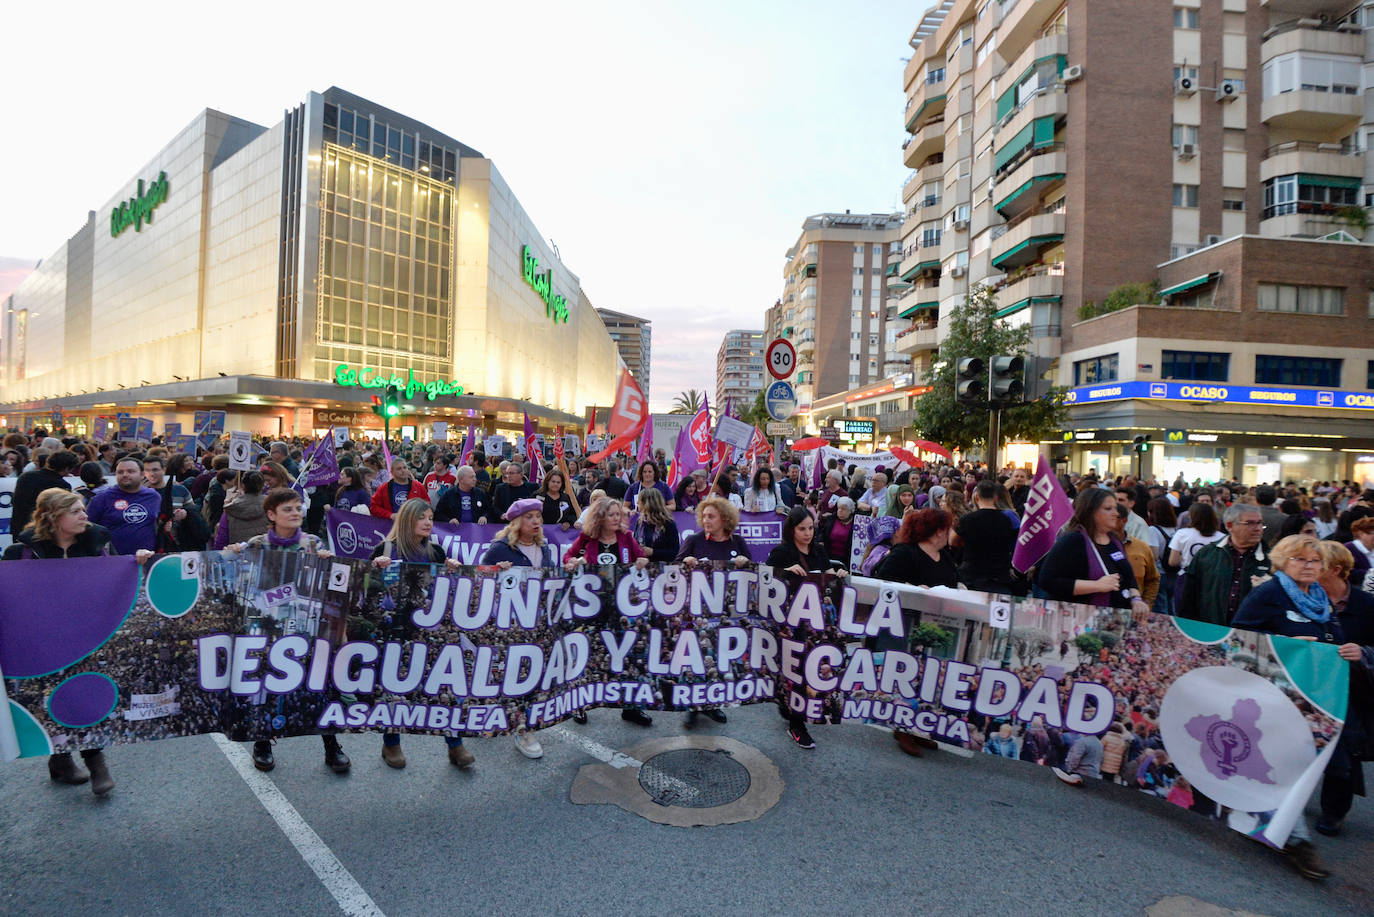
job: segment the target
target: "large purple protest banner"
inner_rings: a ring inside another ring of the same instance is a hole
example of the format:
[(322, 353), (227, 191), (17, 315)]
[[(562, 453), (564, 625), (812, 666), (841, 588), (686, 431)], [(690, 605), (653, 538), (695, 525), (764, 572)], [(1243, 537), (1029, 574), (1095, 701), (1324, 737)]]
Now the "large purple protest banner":
[[(566, 571), (396, 564), (391, 568), (298, 552), (253, 550), (163, 556), (143, 571), (127, 556), (0, 563), (0, 759), (219, 731), (236, 742), (336, 730), (488, 735), (552, 725), (583, 709), (635, 705), (663, 711), (771, 701), (808, 723), (872, 723), (976, 752), (1033, 761), (1080, 780), (1101, 778), (1216, 817), (1225, 807), (1231, 826), (1281, 847), (1335, 748), (1346, 712), (1350, 668), (1332, 646), (1251, 633), (1164, 616), (947, 589), (924, 589), (860, 577), (775, 575), (768, 567), (681, 569), (673, 566)], [(1114, 772), (1098, 772), (1104, 746), (1122, 744), (1127, 722), (1147, 742), (1139, 753), (1125, 749)]]
[[(358, 513), (331, 510), (326, 517), (327, 535), (333, 551), (341, 557), (366, 560), (390, 529), (390, 521)], [(431, 538), (445, 550), (446, 554), (464, 564), (479, 564), (492, 540), (503, 526), (435, 522)], [(756, 514), (742, 513), (737, 531), (749, 546), (752, 560), (759, 563), (765, 560), (770, 550), (781, 541), (783, 517), (773, 514)], [(579, 533), (578, 529), (546, 525), (544, 531), (546, 540), (557, 548), (561, 561)], [(698, 528), (694, 514), (687, 512), (673, 513), (680, 537), (684, 539)]]
[[(1190, 808), (1199, 797), (1246, 815), (1232, 825), (1281, 847), (1331, 755), (1345, 715), (1350, 669), (1330, 647), (1153, 615), (944, 589), (925, 590), (864, 578), (775, 576), (768, 568), (681, 570), (673, 566), (582, 571), (470, 568), (451, 574), (427, 565), (397, 565), (395, 570), (294, 551), (253, 551), (162, 556), (143, 575), (130, 557), (0, 563), (0, 758), (221, 731), (238, 741), (332, 730), (385, 730), (453, 734), (494, 734), (551, 724), (587, 707), (632, 705), (675, 710), (769, 700), (810, 722), (871, 722), (983, 753), (1050, 764), (1077, 778), (1102, 776)], [(1074, 762), (1098, 760), (1126, 723), (1159, 740), (1109, 774), (1083, 773)]]

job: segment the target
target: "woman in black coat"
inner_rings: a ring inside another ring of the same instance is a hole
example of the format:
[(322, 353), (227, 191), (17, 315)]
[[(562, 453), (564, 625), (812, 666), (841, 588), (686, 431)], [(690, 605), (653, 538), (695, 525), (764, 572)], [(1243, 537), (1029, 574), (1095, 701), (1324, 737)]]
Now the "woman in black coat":
[(923, 587), (944, 586), (958, 588), (958, 568), (948, 548), (949, 537), (953, 524), (953, 517), (942, 509), (926, 508), (906, 514), (893, 540), (893, 548), (879, 564), (874, 574), (878, 578)]
[(1049, 552), (1038, 566), (1036, 585), (1051, 599), (1132, 610), (1143, 614), (1151, 609), (1143, 600), (1124, 546), (1114, 535), (1118, 511), (1114, 493), (1100, 488), (1088, 488), (1075, 498), (1073, 515)]

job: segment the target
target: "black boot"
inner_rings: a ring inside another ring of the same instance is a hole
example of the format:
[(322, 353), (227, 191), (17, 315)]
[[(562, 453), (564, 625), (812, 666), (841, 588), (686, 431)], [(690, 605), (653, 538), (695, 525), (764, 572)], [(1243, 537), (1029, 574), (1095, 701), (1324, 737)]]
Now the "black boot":
[(252, 754), (252, 762), (259, 771), (268, 772), (274, 769), (275, 763), (270, 740), (259, 740), (254, 742)]
[(88, 774), (77, 767), (70, 753), (58, 753), (50, 756), (47, 764), (51, 781), (69, 785), (80, 785), (85, 783), (90, 779)]
[(324, 735), (322, 738), (324, 746), (325, 763), (334, 773), (339, 774), (347, 773), (351, 766), (351, 761), (343, 751), (335, 735)]
[(91, 788), (94, 794), (98, 796), (104, 795), (112, 790), (115, 784), (110, 774), (102, 750), (97, 750), (93, 752), (83, 753), (83, 760), (90, 772), (91, 780)]

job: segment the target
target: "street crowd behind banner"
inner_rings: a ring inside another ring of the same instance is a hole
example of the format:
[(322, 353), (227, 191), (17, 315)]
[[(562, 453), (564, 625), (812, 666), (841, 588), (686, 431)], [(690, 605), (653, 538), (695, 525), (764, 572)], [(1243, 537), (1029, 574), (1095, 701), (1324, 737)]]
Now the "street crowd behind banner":
[(1151, 749), (1121, 768), (1129, 784), (1177, 802), (1184, 787), (1234, 811), (1231, 824), (1280, 847), (1325, 766), (1345, 716), (1348, 670), (1335, 647), (1118, 610), (817, 574), (802, 578), (765, 568), (608, 567), (580, 572), (465, 567), (454, 573), (426, 565), (397, 564), (382, 572), (369, 563), (293, 552), (257, 550), (162, 556), (142, 571), (129, 556), (0, 563), (0, 757), (9, 758), (219, 731), (238, 741), (339, 730), (484, 735), (548, 726), (586, 708), (636, 705), (664, 711), (771, 701), (816, 723), (873, 722), (950, 744), (1050, 764), (1127, 718), (1156, 723), (1165, 753)]

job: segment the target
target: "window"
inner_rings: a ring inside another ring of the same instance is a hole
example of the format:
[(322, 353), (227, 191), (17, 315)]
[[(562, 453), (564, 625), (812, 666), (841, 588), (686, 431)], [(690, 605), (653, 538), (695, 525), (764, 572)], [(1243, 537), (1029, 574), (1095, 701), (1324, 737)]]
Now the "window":
[(1174, 260), (1196, 251), (1199, 246), (1195, 244), (1172, 244), (1170, 250), (1170, 260)]
[(1303, 385), (1336, 387), (1340, 385), (1342, 359), (1308, 357), (1295, 357), (1261, 354), (1256, 356), (1255, 383), (1262, 385)]
[(856, 267), (852, 270), (857, 277), (863, 275), (864, 271), (862, 267)]
[(1118, 380), (1118, 354), (1110, 354), (1086, 360), (1074, 362), (1074, 385), (1085, 385)]
[(939, 246), (941, 239), (941, 231), (939, 228), (929, 229), (929, 228), (922, 231), (922, 237), (921, 246), (926, 247)]
[(1366, 389), (1374, 390), (1374, 361), (1367, 361), (1367, 374)]
[(1198, 186), (1186, 184), (1173, 184), (1173, 207), (1198, 208)]
[(944, 67), (930, 69), (926, 78), (926, 84), (930, 85), (942, 82), (945, 80), (946, 71)]
[(1259, 283), (1258, 288), (1258, 311), (1327, 315), (1344, 315), (1344, 287), (1304, 286)]
[(1175, 7), (1173, 11), (1174, 27), (1182, 29), (1199, 29), (1199, 11), (1194, 8)]
[(1356, 58), (1310, 52), (1293, 52), (1276, 56), (1264, 65), (1262, 71), (1263, 98), (1267, 99), (1277, 95), (1298, 90), (1346, 95), (1357, 95), (1360, 79), (1360, 61)]
[(1223, 353), (1163, 350), (1161, 358), (1161, 378), (1168, 380), (1186, 380), (1224, 382), (1228, 382), (1229, 354)]
[(1185, 77), (1193, 81), (1193, 85), (1196, 87), (1198, 78), (1198, 68), (1194, 66), (1187, 66), (1175, 65), (1173, 69), (1174, 77), (1175, 81)]
[(1174, 124), (1172, 128), (1172, 145), (1176, 149), (1180, 148), (1182, 144), (1191, 144), (1196, 148), (1198, 141), (1198, 137), (1199, 127), (1195, 125)]
[(1243, 189), (1228, 188), (1223, 190), (1224, 197), (1222, 203), (1222, 209), (1229, 211), (1245, 211), (1244, 193)]

